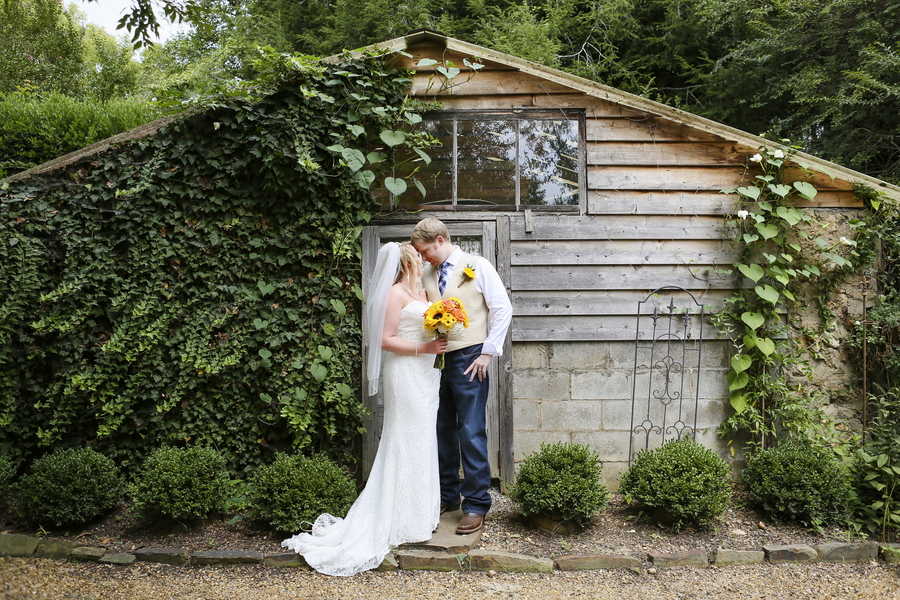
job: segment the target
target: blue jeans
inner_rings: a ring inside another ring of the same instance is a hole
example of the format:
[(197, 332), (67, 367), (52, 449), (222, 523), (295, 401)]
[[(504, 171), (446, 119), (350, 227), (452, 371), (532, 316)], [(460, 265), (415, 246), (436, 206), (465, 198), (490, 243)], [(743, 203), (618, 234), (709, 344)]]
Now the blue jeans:
[[(477, 375), (471, 383), (463, 373), (481, 353), (483, 345), (479, 344), (445, 354), (445, 367), (441, 375), (440, 400), (437, 418), (437, 432), (441, 494), (441, 504), (456, 504), (462, 498), (462, 511), (486, 515), (491, 505), (489, 490), (491, 481), (488, 455), (485, 414), (489, 385), (487, 376), (479, 383)], [(464, 481), (459, 478), (460, 455), (462, 459)]]

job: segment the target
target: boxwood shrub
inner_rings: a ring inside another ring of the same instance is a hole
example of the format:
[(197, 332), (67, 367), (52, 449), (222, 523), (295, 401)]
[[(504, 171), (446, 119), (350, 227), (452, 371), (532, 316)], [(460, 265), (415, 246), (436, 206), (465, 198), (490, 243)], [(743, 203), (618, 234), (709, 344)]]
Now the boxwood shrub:
[(15, 468), (7, 454), (0, 454), (0, 509), (6, 506), (10, 494), (12, 481), (15, 475)]
[(89, 522), (114, 507), (125, 491), (125, 485), (118, 469), (111, 459), (89, 448), (57, 450), (34, 461), (30, 472), (21, 477), (16, 487), (18, 494), (16, 501), (17, 513), (32, 525), (52, 524), (58, 527), (79, 525)]
[(797, 521), (809, 527), (847, 523), (849, 516), (850, 485), (834, 455), (827, 449), (812, 447), (793, 441), (787, 441), (774, 448), (763, 450), (751, 456), (742, 472), (742, 476), (750, 501), (775, 522)]
[(627, 502), (659, 511), (658, 516), (673, 523), (674, 530), (678, 531), (688, 524), (705, 525), (718, 519), (725, 512), (731, 497), (731, 470), (728, 464), (713, 451), (688, 438), (680, 441), (672, 440), (653, 450), (642, 450), (622, 476), (619, 491)]
[(347, 471), (322, 455), (307, 456), (278, 454), (273, 463), (258, 468), (251, 480), (250, 502), (255, 517), (269, 523), (278, 531), (290, 533), (300, 531), (303, 523), (313, 523), (320, 514), (327, 513), (343, 518), (357, 496), (354, 483)]
[(601, 480), (602, 466), (596, 453), (584, 445), (569, 443), (542, 444), (541, 449), (525, 458), (520, 467), (515, 484), (511, 487), (511, 497), (518, 503), (523, 516), (530, 517), (541, 515), (574, 522), (580, 526), (589, 524), (593, 515), (602, 510), (608, 505), (609, 491)]
[(152, 452), (137, 474), (131, 489), (134, 508), (146, 518), (167, 517), (177, 519), (196, 519), (205, 517), (221, 508), (229, 488), (230, 479), (225, 459), (214, 449), (200, 446), (192, 446), (187, 448), (163, 447)]

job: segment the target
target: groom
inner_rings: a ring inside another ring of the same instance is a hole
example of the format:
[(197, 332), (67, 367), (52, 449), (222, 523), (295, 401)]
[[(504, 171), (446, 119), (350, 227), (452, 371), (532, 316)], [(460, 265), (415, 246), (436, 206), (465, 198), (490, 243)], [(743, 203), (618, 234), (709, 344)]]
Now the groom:
[[(466, 310), (470, 324), (461, 335), (450, 339), (441, 376), (437, 429), (441, 494), (441, 513), (458, 510), (461, 504), (464, 513), (455, 533), (463, 535), (479, 531), (491, 504), (489, 492), (491, 477), (488, 455), (485, 412), (489, 386), (487, 372), (493, 356), (499, 356), (512, 318), (512, 308), (504, 286), (494, 267), (484, 258), (468, 255), (452, 244), (446, 225), (436, 218), (425, 218), (417, 224), (411, 236), (411, 242), (429, 265), (424, 268), (423, 280), (429, 299), (458, 297)], [(462, 458), (464, 481), (459, 478), (460, 454)]]

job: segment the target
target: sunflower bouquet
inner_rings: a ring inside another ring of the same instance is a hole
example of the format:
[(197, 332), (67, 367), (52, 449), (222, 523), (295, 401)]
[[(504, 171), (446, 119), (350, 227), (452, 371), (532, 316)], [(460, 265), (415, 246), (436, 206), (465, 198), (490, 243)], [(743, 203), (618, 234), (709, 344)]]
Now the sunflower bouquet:
[[(469, 320), (462, 303), (458, 298), (453, 297), (433, 303), (424, 314), (424, 326), (427, 331), (432, 332), (434, 336), (447, 338), (458, 335), (469, 326)], [(438, 354), (435, 359), (434, 368), (443, 369), (445, 364), (444, 354)]]

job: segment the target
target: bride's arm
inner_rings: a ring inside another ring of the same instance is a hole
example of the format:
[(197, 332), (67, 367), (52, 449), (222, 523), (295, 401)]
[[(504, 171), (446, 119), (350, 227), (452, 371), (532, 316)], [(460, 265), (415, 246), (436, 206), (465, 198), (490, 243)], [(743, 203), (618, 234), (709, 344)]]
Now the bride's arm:
[(443, 353), (447, 346), (447, 339), (437, 340), (426, 343), (415, 343), (397, 337), (401, 313), (405, 302), (405, 293), (397, 285), (391, 291), (386, 310), (382, 341), (382, 349), (400, 355), (433, 354)]

